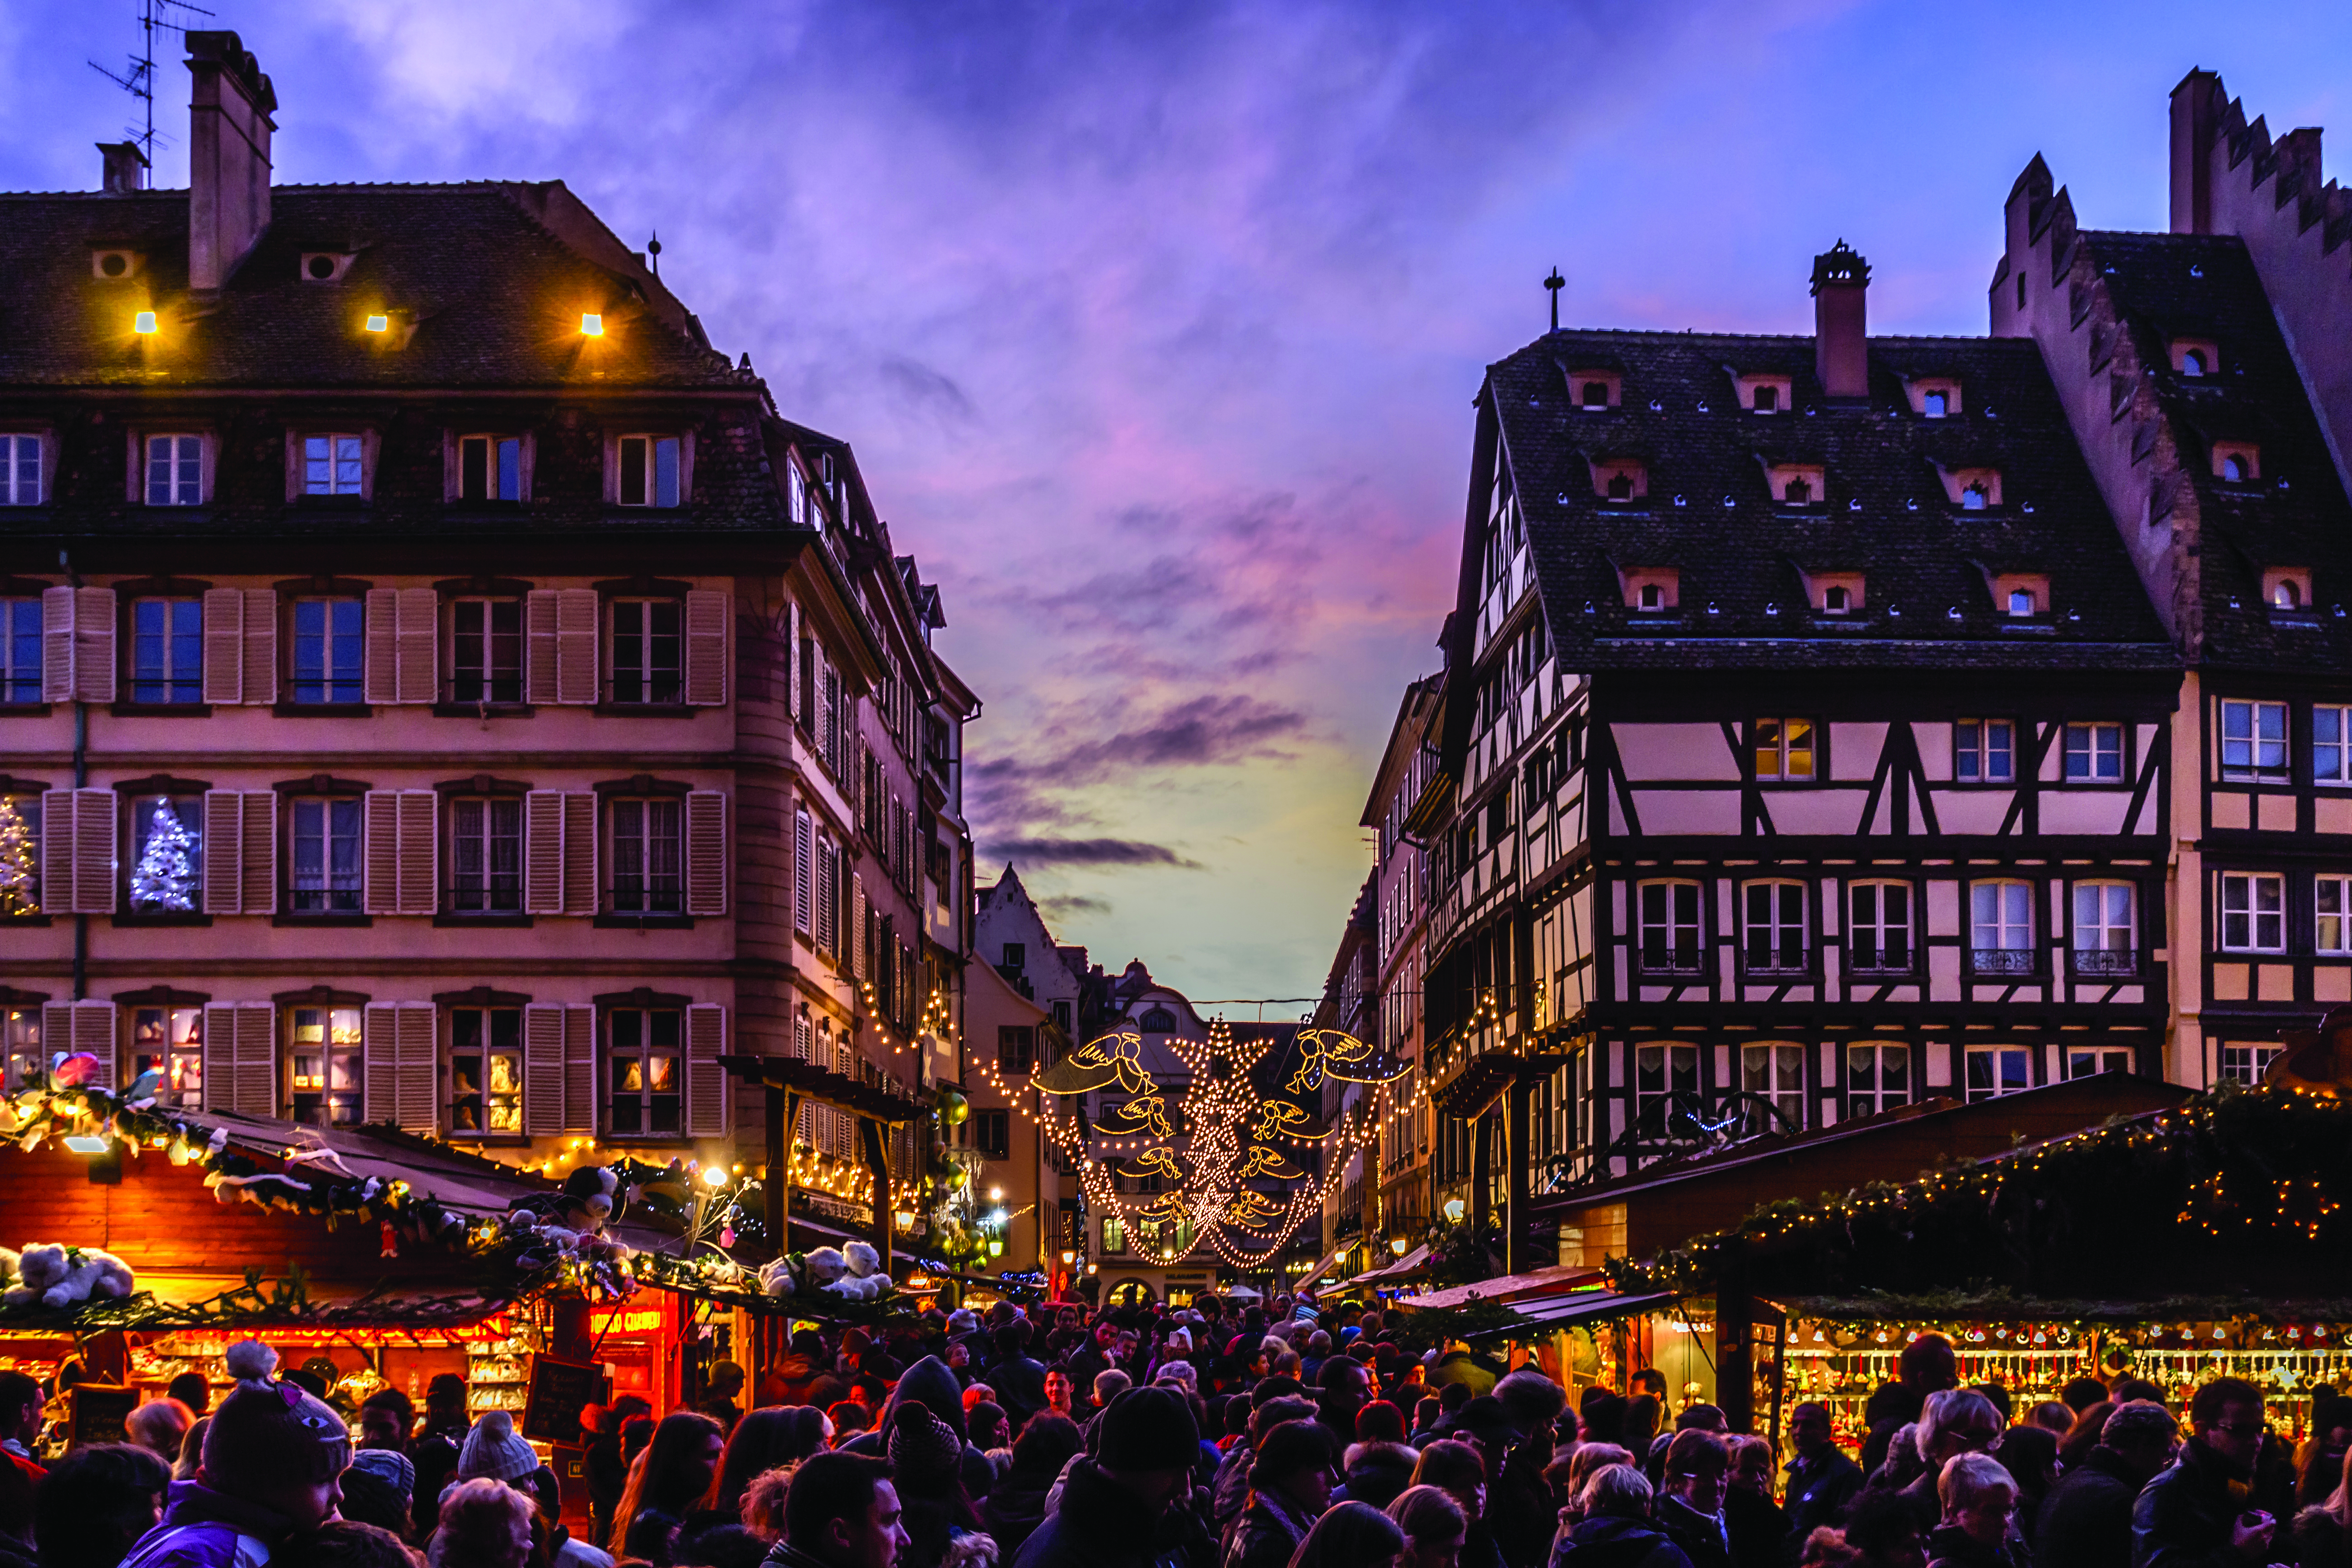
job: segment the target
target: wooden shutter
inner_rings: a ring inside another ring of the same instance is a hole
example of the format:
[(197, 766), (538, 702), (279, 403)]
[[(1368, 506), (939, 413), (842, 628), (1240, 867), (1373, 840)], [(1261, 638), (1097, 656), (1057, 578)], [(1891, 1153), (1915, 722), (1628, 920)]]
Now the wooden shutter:
[(811, 932), (813, 917), (812, 857), (813, 853), (813, 826), (810, 814), (804, 809), (795, 809), (793, 850), (793, 905), (795, 928), (804, 933)]
[(564, 1029), (566, 1008), (559, 1004), (530, 1004), (523, 1010), (523, 1054), (524, 1131), (531, 1137), (552, 1135), (565, 1128)]
[(362, 833), (363, 884), (362, 909), (370, 914), (392, 914), (399, 912), (399, 791), (368, 791), (363, 797)]
[(73, 809), (74, 791), (61, 789), (46, 791), (42, 796), (40, 858), (41, 909), (51, 913), (71, 912), (74, 881), (74, 856)]
[[(112, 914), (116, 910), (119, 803), (112, 790), (80, 789), (70, 792), (71, 867), (68, 912), (81, 914)], [(45, 837), (50, 817), (45, 806)]]
[(597, 700), (599, 685), (598, 627), (602, 603), (596, 591), (591, 590), (560, 590), (556, 596), (556, 701), (562, 704), (593, 704)]
[(438, 594), (429, 586), (398, 590), (395, 664), (399, 702), (424, 705), (437, 700), (437, 658)]
[(437, 912), (437, 795), (431, 790), (398, 791), (397, 819), (397, 911), (403, 914), (429, 916)]
[(234, 1109), (232, 1095), (235, 1079), (235, 1047), (237, 1008), (234, 1004), (220, 1003), (205, 1005), (201, 1058), (202, 1085), (201, 1108), (209, 1112)]
[(73, 1028), (74, 1004), (69, 1001), (50, 1001), (43, 1004), (41, 1032), (42, 1050), (38, 1058), (45, 1068), (50, 1058), (69, 1049)]
[(727, 1101), (727, 1075), (719, 1059), (724, 1051), (725, 1009), (719, 1005), (697, 1004), (686, 1008), (686, 1130), (688, 1137), (719, 1137), (728, 1131)]
[(242, 803), (242, 912), (251, 915), (272, 915), (278, 910), (278, 798), (273, 791), (246, 791)]
[(788, 717), (796, 721), (801, 718), (800, 701), (802, 649), (800, 641), (802, 626), (801, 612), (796, 603), (787, 599), (784, 606), (782, 627), (784, 637), (785, 683), (782, 700)]
[(272, 589), (246, 589), (243, 621), (241, 690), (243, 701), (248, 705), (269, 705), (278, 701), (278, 596)]
[(684, 611), (685, 651), (684, 695), (687, 703), (695, 705), (725, 705), (728, 688), (728, 640), (733, 597), (729, 591), (698, 589), (688, 592)]
[(533, 590), (525, 595), (526, 662), (525, 700), (531, 704), (551, 704), (557, 701), (557, 593), (551, 590)]
[(212, 704), (237, 704), (243, 702), (245, 593), (240, 589), (209, 589), (202, 595), (202, 700)]
[[(525, 796), (524, 850), (524, 907), (526, 913), (552, 915), (563, 913), (563, 792), (551, 790), (532, 790)], [(530, 1117), (530, 1091), (526, 1089), (526, 1117)]]
[(395, 1072), (396, 1099), (388, 1105), (370, 1103), (365, 1113), (375, 1121), (394, 1121), (404, 1131), (426, 1135), (438, 1131), (436, 1028), (437, 1008), (428, 1002), (398, 1004), (397, 1030), (398, 1058)]
[(278, 1107), (275, 1005), (268, 1003), (249, 1003), (236, 1005), (233, 1068), (228, 1107), (241, 1113), (260, 1118), (275, 1118)]
[[(204, 796), (203, 848), (203, 910), (209, 915), (234, 915), (242, 912), (242, 885), (245, 862), (243, 835), (245, 817), (243, 791), (211, 790)], [(207, 672), (209, 679), (209, 649), (207, 646)]]
[(867, 978), (869, 959), (866, 938), (866, 899), (861, 875), (853, 871), (850, 878), (851, 892), (849, 906), (851, 927), (849, 941), (852, 975), (860, 982)]
[(591, 1005), (569, 1005), (564, 1012), (564, 1131), (590, 1133), (596, 1131), (594, 1048), (595, 1009)]
[(690, 916), (720, 916), (727, 911), (727, 795), (721, 791), (690, 791), (686, 799), (685, 823), (687, 886), (686, 912)]
[(363, 698), (371, 704), (391, 704), (399, 701), (397, 651), (399, 592), (392, 589), (373, 589), (366, 592), (363, 609), (364, 627)]
[(114, 589), (87, 587), (76, 589), (72, 629), (74, 696), (84, 701), (110, 702), (117, 700), (117, 596)]
[(398, 1102), (399, 1039), (399, 1006), (393, 1003), (371, 1003), (363, 1008), (362, 1042), (363, 1119), (392, 1121), (391, 1109)]
[(600, 910), (599, 872), (598, 802), (593, 792), (570, 792), (564, 796), (562, 852), (563, 908), (566, 913), (593, 916)]
[(76, 590), (68, 586), (56, 586), (43, 590), (43, 641), (42, 700), (59, 703), (75, 700), (77, 693), (74, 677)]

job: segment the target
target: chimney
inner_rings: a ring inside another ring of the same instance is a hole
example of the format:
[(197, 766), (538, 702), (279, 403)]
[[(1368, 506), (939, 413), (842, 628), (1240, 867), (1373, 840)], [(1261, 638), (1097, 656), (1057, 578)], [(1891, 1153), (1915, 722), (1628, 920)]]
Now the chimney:
[(219, 289), (269, 222), (270, 141), (276, 100), (271, 84), (233, 31), (189, 31), (185, 37), (192, 79), (189, 287), (197, 292)]
[(1832, 402), (1856, 402), (1867, 397), (1868, 360), (1865, 338), (1865, 302), (1869, 268), (1867, 261), (1839, 239), (1829, 252), (1816, 256), (1811, 289), (1816, 302), (1816, 368), (1826, 398)]
[(109, 195), (131, 194), (145, 187), (144, 173), (149, 162), (134, 141), (118, 143), (97, 143), (103, 161), (101, 193)]
[(2169, 228), (2174, 234), (2207, 234), (2212, 232), (2210, 154), (2225, 100), (2219, 74), (2200, 69), (2191, 69), (2171, 91), (2169, 110)]

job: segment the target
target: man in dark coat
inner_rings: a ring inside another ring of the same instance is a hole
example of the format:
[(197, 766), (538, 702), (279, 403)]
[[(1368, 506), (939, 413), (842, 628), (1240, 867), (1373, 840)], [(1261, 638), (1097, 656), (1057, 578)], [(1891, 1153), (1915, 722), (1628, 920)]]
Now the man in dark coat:
[(1790, 1417), (1790, 1431), (1796, 1456), (1786, 1468), (1788, 1478), (1784, 1502), (1793, 1539), (1801, 1543), (1811, 1538), (1813, 1529), (1840, 1524), (1853, 1498), (1862, 1490), (1866, 1478), (1859, 1466), (1841, 1450), (1833, 1437), (1829, 1410), (1817, 1401), (1796, 1405)]
[(2242, 1379), (2224, 1377), (2202, 1385), (2192, 1398), (2189, 1413), (2192, 1434), (2178, 1463), (2151, 1480), (2135, 1501), (2132, 1518), (2132, 1568), (2207, 1568), (2233, 1562), (2263, 1563), (2276, 1521), (2251, 1506), (2252, 1465), (2264, 1436), (2263, 1404), (2260, 1390)]
[(1941, 1334), (1929, 1331), (1906, 1343), (1900, 1356), (1898, 1381), (1884, 1385), (1872, 1394), (1865, 1408), (1866, 1436), (1860, 1464), (1866, 1473), (1874, 1472), (1885, 1460), (1887, 1445), (1895, 1430), (1918, 1420), (1928, 1394), (1958, 1386), (1957, 1356), (1950, 1341)]
[(2036, 1556), (2044, 1562), (2090, 1568), (2132, 1568), (2132, 1507), (2140, 1491), (2165, 1466), (2179, 1437), (2172, 1413), (2158, 1405), (2137, 1401), (2118, 1407), (2108, 1418), (2096, 1447), (2054, 1485), (2042, 1504), (2035, 1525)]
[(1316, 1421), (1292, 1421), (1275, 1426), (1258, 1444), (1251, 1468), (1251, 1492), (1224, 1557), (1225, 1568), (1286, 1568), (1310, 1528), (1329, 1504), (1333, 1484), (1333, 1456), (1328, 1437)]
[(1058, 1508), (1027, 1538), (1011, 1568), (1208, 1568), (1214, 1548), (1182, 1499), (1198, 1453), (1199, 1438), (1189, 1404), (1179, 1391), (1162, 1385), (1132, 1389), (1118, 1397), (1097, 1423), (1099, 1440), (1096, 1458), (1077, 1459), (1067, 1473)]

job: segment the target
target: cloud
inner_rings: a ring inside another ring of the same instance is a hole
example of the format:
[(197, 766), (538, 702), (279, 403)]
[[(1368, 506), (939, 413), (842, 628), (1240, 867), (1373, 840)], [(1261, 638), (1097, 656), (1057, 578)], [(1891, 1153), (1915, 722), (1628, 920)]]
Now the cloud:
[(1070, 894), (1045, 897), (1038, 900), (1039, 908), (1057, 920), (1067, 920), (1082, 916), (1109, 915), (1114, 908), (1108, 900), (1087, 895)]
[(1039, 865), (1115, 866), (1170, 866), (1190, 869), (1202, 868), (1192, 860), (1162, 845), (1116, 838), (1027, 837), (998, 841), (983, 847), (988, 857)]

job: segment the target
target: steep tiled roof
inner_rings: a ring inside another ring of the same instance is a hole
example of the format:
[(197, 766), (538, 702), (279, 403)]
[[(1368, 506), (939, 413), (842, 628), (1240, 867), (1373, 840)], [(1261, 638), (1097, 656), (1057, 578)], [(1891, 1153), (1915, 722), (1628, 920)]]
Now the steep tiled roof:
[[(2238, 237), (2084, 231), (2079, 237), (2133, 334), (2140, 362), (2155, 369), (2156, 387), (2201, 516), (2202, 661), (2242, 668), (2342, 671), (2352, 668), (2352, 511), (2300, 377), (2246, 247)], [(2263, 604), (2261, 573), (2270, 567), (2308, 568), (2315, 609), (2277, 614)], [(2260, 479), (2244, 484), (2226, 483), (2212, 474), (2210, 448), (2215, 440), (2250, 440), (2260, 447)], [(2220, 350), (2219, 374), (2186, 378), (2171, 369), (2170, 341), (2181, 337), (2210, 339)]]
[[(1538, 584), (1551, 630), (1570, 668), (1969, 667), (2162, 668), (2178, 662), (2143, 595), (2031, 340), (1873, 338), (1870, 395), (1864, 404), (1832, 405), (1822, 395), (1811, 338), (1620, 331), (1567, 331), (1547, 336), (1490, 368), (1487, 388), (1528, 528)], [(1988, 573), (2045, 574), (2053, 614), (2024, 622), (1996, 613)], [(1668, 566), (1679, 571), (1679, 612), (1645, 616), (1625, 607), (1621, 570)], [(1811, 613), (1800, 572), (1861, 572), (1866, 607), (1842, 617)], [(1591, 460), (1636, 456), (1647, 465), (1647, 500), (1615, 504), (1595, 494)], [(1999, 469), (2003, 505), (1965, 511), (1948, 500), (1938, 467)], [(1828, 494), (1800, 508), (1772, 499), (1766, 463), (1821, 465)], [(1956, 376), (1962, 411), (1935, 421), (1913, 414), (1904, 377)], [(1622, 406), (1603, 411), (1571, 405), (1568, 372), (1622, 367)], [(1739, 407), (1734, 375), (1788, 375), (1792, 408), (1761, 415)]]

